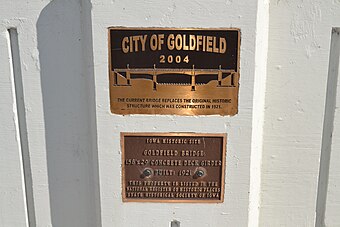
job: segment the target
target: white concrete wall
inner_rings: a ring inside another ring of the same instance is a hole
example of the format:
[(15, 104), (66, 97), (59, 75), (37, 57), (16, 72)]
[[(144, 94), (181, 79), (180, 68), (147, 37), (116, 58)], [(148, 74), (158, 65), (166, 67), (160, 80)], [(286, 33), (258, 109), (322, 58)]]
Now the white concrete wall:
[[(101, 217), (103, 226), (130, 226), (151, 227), (168, 226), (169, 222), (174, 219), (180, 221), (182, 226), (248, 226), (248, 215), (250, 180), (250, 160), (252, 148), (252, 134), (262, 128), (252, 131), (253, 117), (254, 81), (256, 41), (257, 1), (187, 1), (174, 0), (129, 1), (94, 0), (92, 8), (94, 51), (94, 67), (96, 82), (96, 98), (98, 145), (101, 195)], [(124, 116), (110, 114), (109, 97), (107, 28), (111, 26), (150, 27), (196, 27), (203, 28), (236, 27), (241, 29), (241, 53), (239, 105), (239, 113), (234, 117), (206, 116), (193, 117), (140, 115)], [(225, 197), (225, 202), (221, 204), (179, 204), (145, 203), (122, 203), (121, 194), (121, 169), (120, 132), (191, 132), (228, 133)], [(258, 208), (257, 204), (250, 209)]]
[(89, 70), (92, 62), (91, 16), (87, 1), (75, 1), (61, 0), (49, 1), (32, 0), (28, 1), (3, 1), (0, 8), (1, 36), (1, 96), (1, 145), (0, 226), (26, 226), (27, 220), (23, 195), (23, 181), (22, 166), (15, 128), (15, 111), (13, 107), (13, 81), (10, 81), (10, 59), (8, 59), (8, 46), (7, 29), (13, 27), (17, 28), (19, 40), (19, 52), (21, 60), (25, 113), (27, 128), (28, 147), (31, 165), (31, 172), (36, 226), (92, 226), (98, 226), (98, 195), (95, 191), (98, 185), (95, 168), (97, 162), (92, 159), (97, 153), (96, 146), (93, 71)]
[(327, 1), (279, 1), (270, 2), (268, 65), (265, 114), (264, 143), (262, 173), (262, 199), (260, 221), (260, 226), (314, 226), (315, 219), (320, 157), (322, 141), (330, 47), (331, 29), (340, 25), (340, 2), (331, 0)]
[(23, 169), (19, 133), (18, 118), (17, 116), (15, 96), (13, 71), (10, 59), (9, 35), (5, 26), (1, 23), (0, 27), (1, 31), (0, 40), (0, 47), (1, 51), (0, 60), (0, 119), (0, 143), (1, 145), (0, 154), (1, 152), (0, 161), (0, 226), (8, 226), (12, 225), (21, 226), (28, 226), (27, 212), (26, 207), (26, 199), (24, 185)]
[[(331, 27), (340, 27), (340, 0), (271, 0), (246, 1), (220, 0), (208, 1), (150, 0), (146, 1), (100, 0), (39, 0), (19, 1), (4, 0), (0, 7), (0, 152), (0, 226), (77, 226), (85, 227), (102, 226), (167, 226), (171, 220), (179, 220), (182, 226), (247, 226), (252, 227), (299, 226), (315, 226), (317, 202), (321, 197), (318, 187), (323, 181), (319, 177), (320, 160), (327, 117), (325, 104), (330, 54)], [(109, 105), (108, 56), (107, 31), (109, 26), (146, 27), (176, 27), (223, 28), (236, 27), (241, 29), (241, 61), (239, 101), (239, 113), (233, 117), (207, 116), (184, 117), (176, 116), (140, 115), (122, 116), (110, 114)], [(120, 132), (189, 132), (228, 133), (225, 202), (220, 204), (121, 203), (121, 167)], [(328, 191), (324, 193), (325, 219), (321, 218), (328, 227), (339, 225), (339, 134), (340, 127), (339, 108), (339, 87), (336, 99), (330, 154), (331, 158), (328, 166), (321, 161), (321, 169), (329, 169)], [(17, 108), (15, 88), (8, 29), (17, 28), (23, 91), (23, 108)], [(22, 140), (19, 128), (19, 120), (27, 123), (27, 140)], [(32, 184), (28, 185), (23, 172), (32, 177)], [(30, 166), (24, 167), (28, 156)], [(22, 143), (27, 144), (27, 149), (22, 147)]]

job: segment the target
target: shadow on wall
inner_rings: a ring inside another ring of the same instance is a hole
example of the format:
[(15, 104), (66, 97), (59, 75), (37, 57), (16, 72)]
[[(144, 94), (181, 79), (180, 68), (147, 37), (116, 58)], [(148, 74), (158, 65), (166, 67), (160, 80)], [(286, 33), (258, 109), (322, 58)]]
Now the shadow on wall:
[(37, 23), (37, 34), (39, 55), (41, 71), (41, 82), (43, 97), (43, 104), (45, 121), (47, 162), (52, 224), (56, 227), (72, 227), (76, 226), (87, 227), (99, 226), (99, 207), (98, 162), (96, 144), (95, 106), (94, 87), (93, 57), (91, 19), (91, 4), (89, 0), (53, 0), (42, 10)]

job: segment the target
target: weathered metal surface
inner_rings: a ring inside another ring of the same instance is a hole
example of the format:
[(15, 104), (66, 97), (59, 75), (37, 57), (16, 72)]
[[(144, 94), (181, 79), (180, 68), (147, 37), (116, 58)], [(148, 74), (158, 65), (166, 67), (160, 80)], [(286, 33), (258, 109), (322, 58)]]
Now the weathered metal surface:
[(164, 114), (187, 115), (210, 115), (214, 114), (225, 115), (236, 115), (238, 108), (240, 31), (236, 29), (175, 29), (149, 28), (143, 29), (109, 28), (109, 63), (111, 112), (117, 114)]
[(222, 134), (171, 133), (121, 133), (122, 157), (122, 197), (124, 202), (223, 202), (225, 161), (226, 135)]

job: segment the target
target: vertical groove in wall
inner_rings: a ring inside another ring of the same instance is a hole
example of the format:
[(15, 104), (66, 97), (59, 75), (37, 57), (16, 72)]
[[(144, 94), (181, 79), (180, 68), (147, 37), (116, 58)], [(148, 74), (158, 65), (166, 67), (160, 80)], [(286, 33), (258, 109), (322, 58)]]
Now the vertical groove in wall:
[(322, 140), (321, 153), (319, 173), (318, 186), (317, 198), (316, 211), (316, 227), (324, 227), (325, 225), (324, 221), (327, 195), (328, 186), (328, 182), (330, 162), (332, 141), (332, 137), (334, 121), (334, 116), (335, 110), (337, 89), (337, 85), (339, 70), (340, 41), (340, 28), (333, 28), (332, 30), (330, 51), (329, 62), (328, 75), (327, 88), (325, 109), (323, 129)]
[(17, 112), (19, 132), (20, 146), (22, 158), (24, 179), (25, 188), (26, 202), (28, 217), (29, 227), (36, 227), (33, 194), (32, 179), (30, 162), (30, 158), (28, 145), (27, 130), (26, 120), (25, 113), (25, 106), (24, 99), (22, 78), (21, 65), (20, 59), (18, 37), (18, 33), (16, 28), (9, 28), (8, 31), (10, 39), (10, 48), (12, 63), (14, 84)]

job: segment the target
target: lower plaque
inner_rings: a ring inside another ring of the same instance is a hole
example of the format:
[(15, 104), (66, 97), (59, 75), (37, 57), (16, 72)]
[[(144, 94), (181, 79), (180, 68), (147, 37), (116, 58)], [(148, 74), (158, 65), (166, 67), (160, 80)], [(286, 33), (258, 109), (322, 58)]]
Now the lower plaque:
[(224, 189), (225, 155), (226, 143), (226, 134), (209, 134), (187, 133), (121, 133), (122, 157), (122, 197), (124, 202), (223, 202)]

